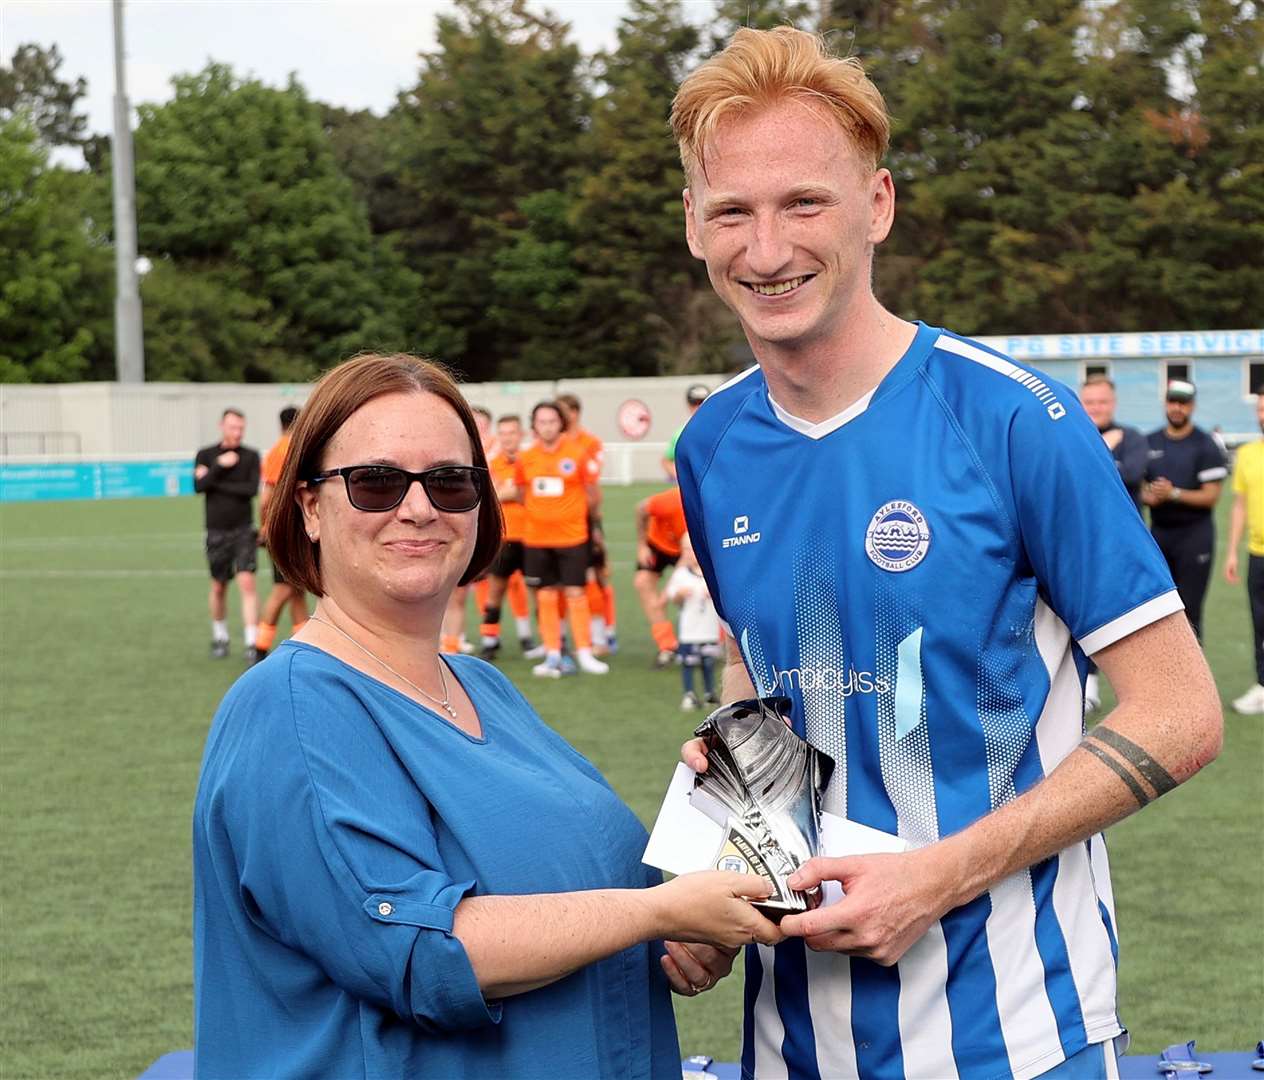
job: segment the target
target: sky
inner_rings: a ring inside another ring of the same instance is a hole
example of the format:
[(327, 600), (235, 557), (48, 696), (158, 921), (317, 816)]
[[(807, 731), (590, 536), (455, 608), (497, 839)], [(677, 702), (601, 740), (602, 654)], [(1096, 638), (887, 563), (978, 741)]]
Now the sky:
[[(201, 70), (209, 59), (229, 64), (238, 75), (252, 75), (271, 85), (281, 86), (294, 71), (312, 98), (335, 105), (386, 112), (398, 92), (416, 83), (418, 52), (433, 49), (435, 13), (455, 10), (443, 0), (128, 0), (124, 8), (128, 95), (132, 104), (169, 100), (171, 76)], [(57, 45), (63, 57), (61, 79), (87, 78), (88, 92), (82, 103), (91, 132), (110, 132), (114, 86), (111, 0), (0, 0), (0, 58), (7, 64), (19, 44)], [(545, 5), (570, 23), (573, 36), (586, 54), (615, 45), (615, 26), (626, 9), (624, 0), (553, 0)], [(714, 8), (709, 0), (693, 0), (685, 5), (702, 18)]]

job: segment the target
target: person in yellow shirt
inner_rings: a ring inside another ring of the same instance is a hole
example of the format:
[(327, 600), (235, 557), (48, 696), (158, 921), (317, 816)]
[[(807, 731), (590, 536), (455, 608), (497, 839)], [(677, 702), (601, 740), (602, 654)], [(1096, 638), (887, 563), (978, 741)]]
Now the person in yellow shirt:
[[(1230, 532), (1224, 577), (1235, 586), (1240, 580), (1238, 556), (1244, 532), (1249, 532), (1248, 549), (1247, 590), (1253, 628), (1256, 683), (1232, 703), (1235, 711), (1246, 716), (1264, 714), (1264, 437), (1239, 448), (1232, 481), (1235, 497), (1231, 513)], [(1257, 420), (1264, 435), (1264, 393), (1256, 398)]]

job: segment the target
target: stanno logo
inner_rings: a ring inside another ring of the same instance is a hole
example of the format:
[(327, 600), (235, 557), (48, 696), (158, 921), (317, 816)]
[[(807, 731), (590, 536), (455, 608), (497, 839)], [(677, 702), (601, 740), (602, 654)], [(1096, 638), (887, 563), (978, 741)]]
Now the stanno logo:
[(754, 544), (759, 542), (761, 538), (761, 532), (750, 532), (749, 515), (740, 515), (734, 518), (732, 526), (734, 535), (722, 539), (722, 548), (727, 549), (748, 544)]

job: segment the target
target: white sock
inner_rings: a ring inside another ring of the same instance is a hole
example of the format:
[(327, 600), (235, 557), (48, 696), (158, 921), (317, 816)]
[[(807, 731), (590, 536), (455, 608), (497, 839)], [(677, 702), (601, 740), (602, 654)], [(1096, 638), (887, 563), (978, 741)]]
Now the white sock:
[(230, 640), (227, 622), (220, 620), (212, 620), (212, 637), (215, 642), (226, 642)]
[(561, 659), (561, 652), (559, 651), (550, 650), (547, 654), (547, 660), (551, 662), (560, 663)]
[(532, 637), (532, 630), (530, 618), (526, 616), (522, 617), (515, 616), (515, 622), (519, 639), (525, 639)]
[(254, 647), (257, 639), (257, 625), (248, 625), (244, 627), (244, 637), (246, 648)]
[(599, 647), (603, 647), (608, 643), (606, 625), (604, 618), (600, 616), (590, 616), (590, 635), (593, 645)]

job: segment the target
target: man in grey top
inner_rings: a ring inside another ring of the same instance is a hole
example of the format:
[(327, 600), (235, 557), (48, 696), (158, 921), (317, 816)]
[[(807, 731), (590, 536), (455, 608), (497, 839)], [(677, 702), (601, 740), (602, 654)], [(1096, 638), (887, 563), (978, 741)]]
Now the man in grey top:
[[(1081, 403), (1102, 436), (1115, 461), (1121, 480), (1140, 512), (1142, 505), (1141, 491), (1147, 464), (1148, 446), (1145, 436), (1137, 429), (1117, 423), (1115, 417), (1117, 400), (1114, 382), (1105, 374), (1095, 374), (1087, 377), (1081, 387), (1079, 396)], [(1084, 693), (1086, 711), (1096, 710), (1101, 703), (1098, 670), (1090, 657)]]

